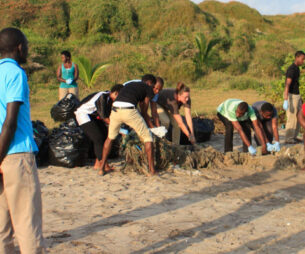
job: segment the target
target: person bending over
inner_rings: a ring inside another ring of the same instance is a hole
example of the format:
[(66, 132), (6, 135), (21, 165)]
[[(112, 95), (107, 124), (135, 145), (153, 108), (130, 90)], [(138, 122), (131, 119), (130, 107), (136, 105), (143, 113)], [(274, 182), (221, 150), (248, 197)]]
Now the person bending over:
[[(191, 113), (191, 109), (190, 88), (180, 81), (177, 85), (176, 89), (172, 88), (163, 89), (159, 94), (157, 102), (158, 109), (157, 110), (162, 125), (164, 125), (168, 129), (171, 123), (172, 127), (172, 142), (175, 144), (180, 144), (180, 135), (182, 130), (192, 144), (196, 144)], [(182, 105), (184, 106), (185, 116), (187, 125), (184, 123), (182, 117), (179, 113), (179, 110)]]
[[(111, 91), (99, 92), (91, 94), (82, 100), (80, 104), (74, 113), (77, 121), (80, 127), (88, 138), (93, 142), (94, 147), (94, 151), (96, 158), (94, 169), (98, 169), (102, 156), (102, 152), (104, 143), (108, 133), (108, 126), (110, 122), (109, 118), (113, 101), (115, 100), (119, 92), (124, 86), (120, 84), (115, 84), (111, 89)], [(111, 170), (108, 164), (106, 164), (105, 168), (106, 172)]]
[[(123, 86), (133, 83), (137, 82), (141, 82), (145, 83), (150, 86), (153, 86), (156, 91), (157, 88), (159, 92), (160, 91), (163, 89), (164, 82), (162, 78), (160, 77), (155, 78), (152, 74), (145, 74), (142, 78), (141, 80), (131, 80), (124, 83), (123, 82)], [(149, 128), (158, 127), (160, 126), (160, 122), (157, 110), (157, 105), (156, 103), (158, 99), (159, 93), (158, 91), (150, 101), (151, 115), (152, 113), (153, 123), (152, 121), (148, 121), (148, 126)]]
[[(276, 108), (271, 104), (265, 101), (258, 101), (253, 104), (252, 107), (254, 110), (256, 114), (258, 121), (260, 127), (262, 131), (263, 137), (267, 146), (267, 150), (270, 152), (272, 151), (276, 151), (276, 152), (280, 151), (280, 146), (278, 128), (278, 117)], [(259, 141), (257, 134), (255, 132), (255, 138), (257, 145), (262, 145)], [(275, 142), (272, 146), (273, 138), (275, 139)]]
[[(102, 158), (100, 166), (99, 174), (103, 175), (109, 152), (110, 152), (113, 140), (115, 139), (119, 132), (120, 126), (124, 123), (133, 128), (145, 146), (145, 151), (147, 156), (149, 169), (151, 175), (156, 174), (154, 163), (153, 138), (151, 133), (147, 125), (150, 120), (147, 111), (150, 100), (160, 91), (156, 86), (150, 86), (142, 82), (131, 82), (131, 83), (123, 87), (113, 104), (110, 116), (110, 122), (108, 136), (104, 144)], [(141, 115), (137, 108), (138, 103), (140, 103)]]
[(233, 131), (235, 128), (238, 132), (243, 142), (243, 151), (246, 152), (248, 151), (251, 155), (256, 155), (256, 150), (251, 144), (251, 128), (253, 123), (254, 130), (257, 134), (262, 145), (262, 153), (266, 155), (267, 151), (266, 144), (261, 130), (258, 124), (257, 118), (253, 109), (253, 108), (246, 103), (241, 100), (237, 99), (228, 99), (219, 105), (217, 109), (217, 114), (218, 118), (222, 121), (225, 127), (225, 139), (224, 152), (228, 152), (233, 151)]

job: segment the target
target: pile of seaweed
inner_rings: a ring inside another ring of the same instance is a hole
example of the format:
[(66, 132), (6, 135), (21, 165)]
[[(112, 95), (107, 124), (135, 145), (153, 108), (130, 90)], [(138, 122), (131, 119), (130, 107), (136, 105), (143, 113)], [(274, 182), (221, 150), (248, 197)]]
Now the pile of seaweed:
[[(233, 165), (243, 165), (252, 159), (247, 153), (233, 152), (224, 154), (210, 146), (206, 146), (202, 144), (196, 145), (176, 145), (165, 139), (161, 139), (157, 137), (154, 137), (155, 166), (157, 171), (165, 171), (174, 166), (178, 166), (186, 170), (200, 170), (208, 168), (215, 169)], [(124, 137), (122, 143), (123, 155), (125, 158), (125, 165), (121, 170), (123, 173), (134, 172), (141, 174), (147, 174), (148, 170), (148, 166), (147, 159), (143, 142), (141, 142), (135, 133), (131, 132), (129, 135)]]

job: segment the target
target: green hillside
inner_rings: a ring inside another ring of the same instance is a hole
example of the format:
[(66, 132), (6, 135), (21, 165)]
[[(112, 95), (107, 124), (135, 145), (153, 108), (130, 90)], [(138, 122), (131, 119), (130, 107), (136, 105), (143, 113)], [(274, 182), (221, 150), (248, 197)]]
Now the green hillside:
[[(112, 84), (141, 76), (143, 73), (150, 72), (165, 78), (166, 86), (173, 86), (177, 81), (181, 80), (195, 87), (212, 87), (220, 85), (235, 88), (258, 87), (280, 78), (282, 74), (281, 67), (287, 54), (303, 48), (305, 40), (304, 36), (305, 16), (301, 14), (286, 16), (262, 16), (258, 11), (238, 2), (222, 3), (215, 1), (205, 1), (197, 5), (187, 0), (51, 0), (0, 0), (0, 13), (2, 17), (0, 21), (0, 28), (11, 26), (21, 28), (26, 34), (30, 43), (30, 58), (27, 68), (30, 78), (30, 84), (34, 93), (40, 85), (46, 84), (50, 88), (58, 86), (55, 76), (56, 68), (60, 62), (60, 52), (65, 49), (71, 50), (73, 56), (86, 56), (94, 63), (112, 63), (111, 67), (107, 69), (94, 89), (109, 88)], [(195, 42), (195, 36), (200, 33), (204, 34), (207, 41), (216, 39), (220, 42), (213, 48), (213, 53), (207, 71), (197, 74), (194, 62), (195, 55), (199, 52)]]

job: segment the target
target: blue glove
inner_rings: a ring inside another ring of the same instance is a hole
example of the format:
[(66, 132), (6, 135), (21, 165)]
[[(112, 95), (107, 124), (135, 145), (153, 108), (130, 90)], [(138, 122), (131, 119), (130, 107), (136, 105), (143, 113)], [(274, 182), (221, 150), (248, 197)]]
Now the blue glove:
[(248, 148), (248, 150), (251, 155), (255, 155), (256, 153), (256, 149), (252, 146), (250, 145)]
[(67, 79), (66, 82), (67, 86), (68, 85), (72, 84), (73, 80), (74, 79)]
[(280, 150), (280, 143), (279, 142), (275, 142), (273, 146), (274, 147), (274, 151), (277, 152), (281, 151)]
[(284, 100), (283, 104), (283, 108), (286, 112), (288, 109), (288, 100)]
[(267, 151), (270, 152), (274, 151), (275, 148), (274, 145), (273, 145), (269, 143), (266, 144), (267, 148)]

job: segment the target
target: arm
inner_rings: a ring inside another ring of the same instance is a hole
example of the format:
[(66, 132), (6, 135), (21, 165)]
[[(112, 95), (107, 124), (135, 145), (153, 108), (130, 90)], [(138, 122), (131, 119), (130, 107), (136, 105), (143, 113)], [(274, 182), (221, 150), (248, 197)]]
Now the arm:
[(152, 116), (155, 126), (158, 127), (160, 126), (160, 122), (157, 110), (157, 103), (155, 102), (150, 101), (151, 111)]
[(1, 164), (6, 155), (9, 148), (11, 142), (14, 136), (17, 126), (17, 118), (21, 102), (12, 102), (7, 104), (6, 115), (6, 116), (2, 129), (0, 136), (0, 164)]
[(262, 153), (265, 154), (267, 153), (266, 144), (263, 134), (262, 130), (259, 125), (258, 122), (258, 120), (252, 120), (252, 124), (253, 122), (254, 129), (257, 134), (261, 144), (262, 148)]
[(62, 78), (61, 66), (59, 66), (56, 73), (57, 75), (57, 80), (61, 82), (66, 82), (66, 80)]
[(77, 80), (79, 77), (79, 70), (77, 64), (74, 63), (75, 69), (74, 76), (74, 80), (72, 81), (77, 81)]
[(288, 100), (288, 96), (289, 88), (291, 84), (292, 80), (291, 78), (286, 78), (285, 84), (284, 95), (284, 100)]
[[(298, 121), (302, 128), (305, 128), (305, 119), (302, 108), (297, 114), (297, 117)], [(305, 149), (305, 133), (303, 134), (304, 146), (304, 151)]]
[(153, 128), (154, 126), (151, 121), (147, 112), (150, 100), (150, 98), (149, 97), (145, 97), (144, 101), (139, 104), (141, 109), (141, 114), (146, 122), (149, 128)]
[(251, 146), (251, 144), (244, 132), (241, 126), (238, 121), (232, 121), (232, 124), (235, 129), (236, 129), (240, 136), (242, 140), (247, 146), (247, 147)]
[(173, 117), (177, 123), (182, 132), (187, 136), (192, 144), (193, 144), (197, 141), (194, 140), (194, 137), (192, 140), (192, 135), (190, 131), (189, 131), (187, 127), (184, 123), (182, 118), (180, 114), (173, 114)]
[(193, 124), (191, 113), (191, 109), (187, 107), (184, 107), (185, 112), (185, 116), (187, 124), (191, 133), (190, 132), (191, 136), (192, 137), (190, 137), (192, 141), (192, 143), (195, 143), (196, 142), (194, 133)]
[(266, 144), (267, 142), (268, 144), (268, 140), (265, 132), (262, 124), (261, 121), (258, 120), (258, 125), (262, 133), (263, 138)]
[(275, 141), (279, 142), (279, 138), (278, 127), (278, 121), (277, 117), (273, 117), (275, 118), (272, 118), (272, 127), (273, 133), (275, 140)]

